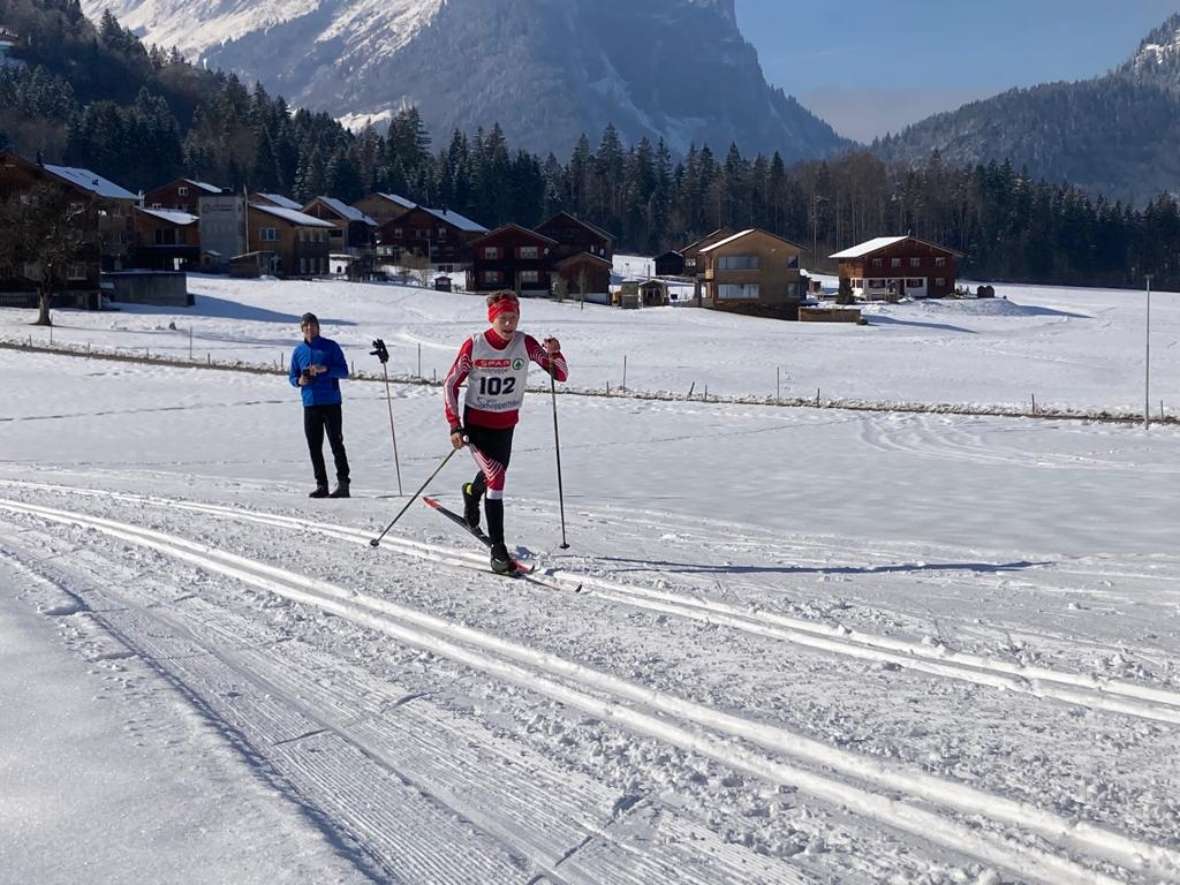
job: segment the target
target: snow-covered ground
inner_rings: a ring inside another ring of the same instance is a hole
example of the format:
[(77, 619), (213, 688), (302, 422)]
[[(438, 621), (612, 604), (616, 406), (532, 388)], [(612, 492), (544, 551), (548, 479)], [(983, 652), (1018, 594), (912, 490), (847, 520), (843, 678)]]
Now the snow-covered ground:
[[(735, 396), (813, 398), (819, 390), (823, 399), (1029, 407), (1034, 395), (1039, 408), (1142, 411), (1144, 400), (1144, 296), (1126, 291), (999, 286), (997, 300), (938, 301), (866, 307), (870, 326), (786, 323), (691, 308), (652, 308), (630, 311), (573, 302), (525, 301), (523, 326), (537, 333), (558, 334), (578, 362), (571, 387), (603, 390), (624, 385), (631, 390)], [(392, 373), (444, 376), (461, 338), (483, 320), (483, 298), (400, 286), (321, 282), (244, 281), (194, 276), (189, 281), (198, 303), (189, 309), (128, 307), (116, 313), (60, 312), (53, 343), (189, 358), (230, 360), (281, 366), (302, 312), (317, 311), (328, 335), (340, 341), (357, 371), (380, 372), (369, 352), (371, 340), (381, 336), (390, 347)], [(1174, 414), (1180, 401), (1180, 295), (1153, 294), (1152, 409)], [(31, 311), (0, 310), (0, 340), (48, 343), (49, 332), (28, 327)]]
[[(383, 386), (346, 383), (345, 428), (357, 498), (314, 503), (296, 394), (282, 377), (0, 350), (6, 393), (0, 440), (0, 881), (795, 882), (1180, 882), (1180, 626), (1180, 556), (1176, 555), (1180, 430), (1023, 419), (788, 409), (756, 405), (559, 397), (568, 549), (562, 552), (549, 401), (531, 393), (516, 440), (508, 487), (508, 541), (538, 566), (543, 585), (489, 575), (483, 550), (426, 507), (414, 505), (377, 551), (367, 543), (399, 509)], [(750, 378), (782, 361), (881, 399), (905, 385), (905, 399), (1000, 402), (1015, 380), (1071, 390), (1070, 404), (1134, 406), (1136, 319), (1112, 294), (1024, 289), (1009, 302), (1091, 317), (981, 315), (982, 302), (891, 307), (883, 317), (954, 315), (963, 332), (892, 322), (863, 330), (750, 321), (693, 310), (617, 310), (526, 302), (524, 327), (561, 336), (576, 385), (595, 386), (630, 352), (629, 386), (676, 390), (712, 372), (711, 389), (766, 393)], [(301, 311), (315, 309), (360, 365), (372, 336), (398, 343), (401, 369), (444, 370), (459, 339), (480, 326), (481, 300), (392, 287), (200, 280), (192, 323), (197, 353), (263, 362), (286, 358)], [(63, 314), (54, 339), (187, 352), (186, 313), (139, 309), (104, 315)], [(404, 487), (417, 488), (448, 447), (436, 387), (393, 386)], [(1160, 377), (1175, 377), (1176, 301), (1162, 295), (1155, 307)], [(473, 468), (464, 454), (430, 488), (452, 505)], [(0, 313), (5, 335), (28, 334), (25, 312)], [(1082, 371), (1084, 353), (1108, 371)]]

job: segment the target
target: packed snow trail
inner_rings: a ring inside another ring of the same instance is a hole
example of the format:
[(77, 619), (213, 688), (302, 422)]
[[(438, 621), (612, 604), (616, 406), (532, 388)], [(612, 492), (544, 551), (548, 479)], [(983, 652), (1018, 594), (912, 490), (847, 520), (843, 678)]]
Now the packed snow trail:
[[(1180, 724), (1180, 693), (1150, 686), (1006, 661), (864, 632), (764, 611), (753, 611), (700, 596), (689, 596), (559, 569), (548, 569), (546, 577), (536, 579), (543, 586), (548, 584), (625, 605), (713, 624), (722, 624), (746, 632), (823, 651), (1050, 700), (1173, 724)], [(40, 483), (0, 480), (0, 485), (84, 496), (109, 498), (135, 504), (205, 514), (217, 518), (278, 527), (362, 545), (370, 542), (370, 532), (349, 527), (218, 505)], [(381, 547), (450, 567), (487, 571), (486, 557), (473, 552), (386, 535)]]
[[(1082, 822), (1071, 821), (1031, 805), (843, 751), (792, 733), (675, 697), (446, 620), (174, 536), (102, 518), (0, 499), (0, 509), (63, 524), (84, 526), (337, 615), (614, 722), (767, 779), (803, 790), (814, 796), (1038, 881), (1117, 882), (1066, 859), (966, 825), (945, 814), (936, 814), (912, 803), (920, 801), (942, 807), (947, 812), (983, 816), (1008, 827), (1025, 829), (1068, 851), (1078, 851), (1151, 876), (1180, 877), (1180, 853)], [(799, 763), (827, 768), (845, 777), (906, 796), (906, 802), (801, 767)], [(733, 744), (735, 736), (796, 760), (793, 765)], [(689, 724), (728, 736), (730, 740), (689, 729)], [(606, 701), (586, 690), (607, 693)], [(665, 715), (645, 713), (647, 706)]]

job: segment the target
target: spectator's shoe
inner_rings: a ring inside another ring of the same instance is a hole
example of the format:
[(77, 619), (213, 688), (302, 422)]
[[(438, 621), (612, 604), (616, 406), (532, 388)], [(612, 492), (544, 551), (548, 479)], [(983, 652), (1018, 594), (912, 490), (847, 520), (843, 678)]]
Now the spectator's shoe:
[(474, 532), (480, 532), (480, 496), (473, 494), (473, 485), (469, 482), (462, 485), (462, 492), (464, 503), (464, 519), (469, 529)]
[(329, 497), (329, 492), (328, 488), (325, 484), (324, 486), (317, 486), (315, 490), (308, 494), (308, 498), (325, 498)]
[(343, 498), (350, 498), (350, 485), (349, 481), (340, 481), (337, 486), (337, 487), (328, 497), (336, 499)]
[(514, 564), (507, 550), (505, 545), (501, 543), (493, 545), (490, 552), (490, 563), (492, 571), (497, 574), (504, 575), (512, 573), (514, 569)]

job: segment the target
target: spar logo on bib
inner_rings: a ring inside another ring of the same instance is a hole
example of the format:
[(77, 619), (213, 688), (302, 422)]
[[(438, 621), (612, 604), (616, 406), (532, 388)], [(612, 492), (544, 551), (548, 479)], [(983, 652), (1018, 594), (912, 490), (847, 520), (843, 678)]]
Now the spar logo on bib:
[(512, 361), (505, 359), (475, 359), (473, 365), (482, 369), (506, 369), (510, 367), (519, 368), (519, 364), (523, 365), (520, 360)]
[(521, 358), (517, 358), (512, 361), (512, 366), (511, 366), (514, 371), (519, 371), (524, 367), (524, 362)]

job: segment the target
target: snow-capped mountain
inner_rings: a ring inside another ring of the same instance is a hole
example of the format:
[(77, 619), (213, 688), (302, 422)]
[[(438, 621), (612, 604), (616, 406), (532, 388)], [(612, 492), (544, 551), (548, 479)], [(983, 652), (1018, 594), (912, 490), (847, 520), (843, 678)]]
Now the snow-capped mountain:
[(1161, 26), (1153, 31), (1144, 39), (1135, 55), (1119, 69), (1119, 73), (1139, 81), (1153, 83), (1180, 93), (1180, 13), (1171, 17)]
[(175, 46), (209, 64), (260, 82), (297, 105), (351, 119), (382, 118), (405, 105), (416, 104), (437, 140), (455, 128), (470, 131), (499, 122), (514, 145), (565, 155), (584, 131), (593, 139), (612, 121), (627, 140), (663, 137), (673, 150), (686, 150), (693, 141), (723, 151), (734, 141), (746, 152), (780, 150), (787, 160), (825, 155), (845, 144), (833, 130), (780, 90), (768, 86), (753, 47), (739, 34), (733, 0), (519, 0), (113, 0), (85, 0), (84, 9), (94, 16), (108, 8), (149, 42)]

